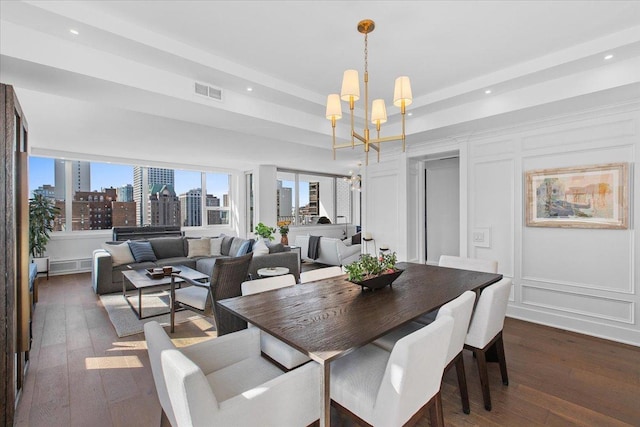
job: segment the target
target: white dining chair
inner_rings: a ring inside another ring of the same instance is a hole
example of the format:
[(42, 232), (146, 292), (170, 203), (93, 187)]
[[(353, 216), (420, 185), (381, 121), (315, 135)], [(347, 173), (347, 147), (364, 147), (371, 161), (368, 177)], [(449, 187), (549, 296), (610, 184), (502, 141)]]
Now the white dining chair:
[(373, 426), (399, 426), (405, 423), (424, 407), (429, 409), (432, 426), (444, 426), (440, 391), (441, 381), (448, 348), (454, 324), (454, 320), (449, 316), (442, 316), (430, 325), (400, 339), (390, 352), (372, 344), (366, 345), (331, 363), (330, 392), (333, 406), (340, 410), (345, 410)]
[[(476, 296), (475, 292), (467, 291), (455, 299), (441, 307), (437, 314), (437, 318), (444, 316), (451, 316), (454, 320), (454, 326), (452, 335), (447, 354), (445, 372), (455, 366), (457, 374), (459, 388), (463, 410), (467, 415), (470, 411), (470, 408), (464, 364), (464, 360), (462, 356), (463, 349), (468, 330)], [(415, 322), (411, 323), (395, 330), (373, 342), (387, 351), (391, 351), (399, 339), (426, 325)]]
[(491, 260), (475, 258), (457, 257), (459, 256), (440, 255), (438, 266), (453, 268), (491, 273), (497, 273), (498, 264), (496, 260)]
[(344, 274), (340, 266), (333, 266), (302, 272), (301, 271), (300, 278), (300, 282), (303, 283), (320, 280), (337, 276)]
[(487, 361), (495, 361), (499, 363), (503, 384), (508, 386), (508, 378), (502, 333), (512, 281), (508, 278), (504, 278), (496, 283), (489, 286), (482, 291), (475, 309), (465, 341), (465, 348), (473, 351), (477, 362), (485, 409), (491, 411), (491, 402), (487, 366)]
[[(480, 259), (446, 255), (440, 255), (438, 266), (442, 267), (455, 268), (465, 270), (476, 271), (488, 273), (497, 273), (498, 267), (498, 262), (493, 260)], [(436, 310), (425, 314), (416, 319), (416, 322), (424, 324), (429, 324), (436, 318), (438, 311)]]
[(145, 324), (144, 328), (154, 380), (161, 405), (171, 425), (175, 427), (206, 426), (254, 426), (258, 425), (287, 426), (304, 426), (315, 422), (320, 416), (320, 404), (321, 370), (318, 364), (310, 363), (295, 370), (285, 373), (260, 355), (260, 332), (254, 328), (232, 333), (184, 348), (177, 349), (159, 324), (154, 321)]
[[(267, 333), (261, 330), (260, 335), (261, 349), (263, 354), (275, 363), (276, 363), (284, 370), (290, 370), (310, 361), (309, 357)], [(293, 274), (286, 275), (248, 281), (243, 282), (241, 285), (242, 295), (250, 295), (295, 285), (296, 281)], [(255, 326), (249, 323), (249, 327), (252, 328)]]

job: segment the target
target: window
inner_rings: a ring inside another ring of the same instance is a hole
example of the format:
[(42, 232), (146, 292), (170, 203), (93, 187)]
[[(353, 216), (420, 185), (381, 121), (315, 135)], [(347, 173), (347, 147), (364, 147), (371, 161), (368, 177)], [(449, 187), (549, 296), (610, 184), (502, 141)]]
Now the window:
[(288, 171), (277, 171), (277, 203), (278, 221), (291, 221), (291, 225), (305, 225), (321, 223), (352, 223), (352, 193), (349, 185), (340, 177), (331, 175), (303, 173)]
[(54, 231), (110, 229), (114, 226), (168, 225), (193, 226), (229, 224), (230, 194), (230, 175), (196, 171), (112, 164), (86, 161), (29, 157), (29, 187), (31, 193), (39, 192), (53, 200), (61, 213), (55, 220)]
[(205, 208), (207, 225), (212, 225), (229, 224), (230, 216), (229, 175), (225, 174), (210, 173), (206, 173), (206, 182), (205, 186), (207, 190)]

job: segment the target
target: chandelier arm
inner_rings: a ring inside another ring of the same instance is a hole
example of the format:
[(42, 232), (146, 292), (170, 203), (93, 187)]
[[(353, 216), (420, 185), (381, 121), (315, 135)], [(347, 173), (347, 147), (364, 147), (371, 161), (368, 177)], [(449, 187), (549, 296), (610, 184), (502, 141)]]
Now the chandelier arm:
[(364, 136), (359, 135), (357, 132), (353, 131), (352, 133), (352, 137), (354, 137), (359, 140), (362, 144), (367, 144), (367, 140), (366, 135)]

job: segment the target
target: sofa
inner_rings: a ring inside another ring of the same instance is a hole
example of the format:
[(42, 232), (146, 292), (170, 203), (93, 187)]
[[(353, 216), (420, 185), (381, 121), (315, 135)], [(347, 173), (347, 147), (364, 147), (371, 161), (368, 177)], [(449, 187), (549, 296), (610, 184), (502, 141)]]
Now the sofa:
[(346, 242), (337, 238), (325, 237), (321, 237), (319, 242), (318, 251), (318, 258), (312, 259), (308, 256), (309, 240), (310, 236), (302, 236), (298, 235), (295, 240), (295, 246), (300, 246), (301, 258), (306, 261), (310, 261), (329, 265), (340, 266), (349, 264), (359, 259), (361, 254), (361, 244), (352, 244), (350, 239)]
[[(218, 238), (211, 239), (211, 248), (216, 243), (218, 252), (198, 252), (193, 250), (197, 242), (190, 242), (204, 239), (181, 237), (161, 237), (122, 242), (105, 242), (102, 249), (98, 249), (93, 252), (92, 263), (92, 285), (97, 295), (122, 291), (123, 277), (121, 272), (130, 269), (143, 269), (167, 266), (184, 265), (210, 276), (214, 268), (216, 259), (242, 255), (251, 251), (253, 241), (231, 236), (223, 236)], [(258, 256), (254, 253), (249, 272), (251, 278), (258, 278), (257, 270), (266, 267), (287, 267), (298, 282), (300, 273), (298, 253), (280, 244), (273, 244), (268, 247), (269, 253)], [(121, 254), (132, 246), (120, 246), (136, 244), (136, 242), (148, 242), (152, 250), (148, 257), (156, 259), (137, 261), (132, 252), (129, 259)], [(127, 290), (133, 290), (132, 285), (127, 283)]]

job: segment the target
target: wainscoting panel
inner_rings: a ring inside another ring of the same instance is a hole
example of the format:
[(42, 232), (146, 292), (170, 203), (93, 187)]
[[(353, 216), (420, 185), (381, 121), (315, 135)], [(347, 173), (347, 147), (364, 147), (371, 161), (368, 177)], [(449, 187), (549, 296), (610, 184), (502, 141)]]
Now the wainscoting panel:
[[(513, 234), (514, 204), (514, 188), (513, 173), (514, 163), (513, 159), (477, 162), (473, 164), (470, 176), (471, 210), (474, 214), (470, 224), (469, 235), (469, 253), (471, 257), (497, 260), (500, 273), (513, 278), (514, 270), (513, 250), (514, 244)], [(472, 231), (477, 228), (490, 228), (490, 248), (473, 246)]]
[(526, 305), (530, 305), (547, 309), (551, 309), (582, 316), (587, 316), (602, 320), (609, 320), (629, 324), (634, 324), (634, 302), (608, 298), (600, 296), (588, 295), (583, 293), (562, 291), (555, 289), (550, 289), (524, 284), (522, 286), (522, 303)]

